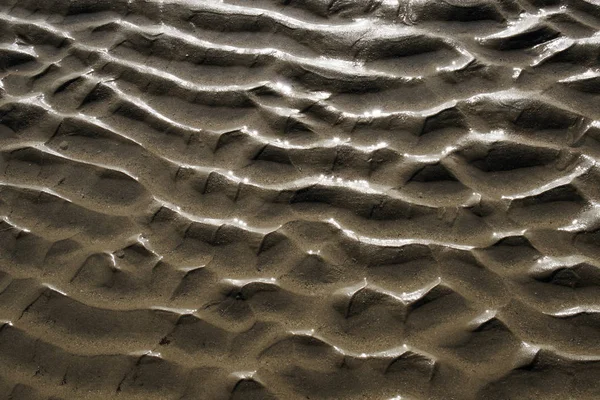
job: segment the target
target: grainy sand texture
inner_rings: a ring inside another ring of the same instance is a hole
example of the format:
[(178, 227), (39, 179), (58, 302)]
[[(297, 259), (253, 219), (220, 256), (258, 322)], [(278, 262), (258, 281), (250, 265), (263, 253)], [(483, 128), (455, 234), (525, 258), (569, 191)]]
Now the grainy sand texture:
[(377, 400), (600, 400), (600, 1), (587, 0), (0, 0), (0, 400), (368, 399)]

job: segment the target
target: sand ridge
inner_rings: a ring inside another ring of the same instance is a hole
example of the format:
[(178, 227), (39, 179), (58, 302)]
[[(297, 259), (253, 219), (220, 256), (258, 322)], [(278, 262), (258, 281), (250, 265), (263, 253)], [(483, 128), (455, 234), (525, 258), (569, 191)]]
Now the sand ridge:
[(600, 393), (600, 130), (599, 92), (600, 6), (594, 0), (393, 0), (190, 1), (174, 0), (2, 0), (0, 8), (0, 399), (47, 399), (599, 399)]

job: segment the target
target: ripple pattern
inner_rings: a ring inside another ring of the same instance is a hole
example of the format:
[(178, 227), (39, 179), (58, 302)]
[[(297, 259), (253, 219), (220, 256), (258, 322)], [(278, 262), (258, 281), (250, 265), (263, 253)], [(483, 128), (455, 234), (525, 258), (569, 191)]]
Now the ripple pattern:
[(210, 0), (1, 0), (0, 17), (0, 399), (478, 399), (600, 399), (600, 4), (597, 0)]

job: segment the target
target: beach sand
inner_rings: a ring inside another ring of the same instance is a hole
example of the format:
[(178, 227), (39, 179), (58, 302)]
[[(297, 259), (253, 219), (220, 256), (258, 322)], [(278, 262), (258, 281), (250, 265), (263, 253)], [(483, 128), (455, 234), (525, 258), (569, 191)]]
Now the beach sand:
[(415, 400), (600, 399), (600, 3), (595, 0), (253, 0), (0, 0), (0, 400), (93, 399), (390, 399)]

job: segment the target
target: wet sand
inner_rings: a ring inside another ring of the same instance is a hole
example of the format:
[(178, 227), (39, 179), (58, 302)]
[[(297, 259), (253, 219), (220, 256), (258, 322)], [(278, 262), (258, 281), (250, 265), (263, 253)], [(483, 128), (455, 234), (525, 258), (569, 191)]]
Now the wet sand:
[(225, 1), (139, 0), (1, 0), (0, 17), (0, 399), (415, 399), (447, 400), (600, 399), (600, 4), (593, 0), (412, 0), (287, 0)]

